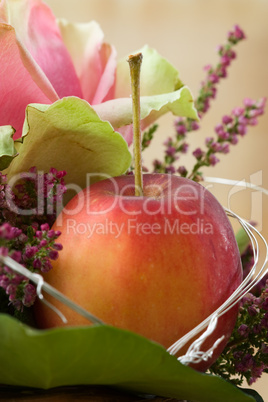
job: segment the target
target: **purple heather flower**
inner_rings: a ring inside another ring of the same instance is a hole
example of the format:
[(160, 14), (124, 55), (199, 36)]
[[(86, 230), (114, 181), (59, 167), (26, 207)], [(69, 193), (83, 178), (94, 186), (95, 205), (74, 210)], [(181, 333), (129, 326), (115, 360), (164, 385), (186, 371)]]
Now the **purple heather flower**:
[(263, 354), (268, 354), (268, 344), (262, 343), (261, 350)]
[(50, 239), (55, 239), (53, 238), (57, 237), (56, 232), (55, 231), (51, 229), (51, 231), (50, 229), (47, 233), (47, 237)]
[(263, 309), (267, 311), (268, 311), (268, 297), (266, 298), (265, 299), (262, 304), (261, 307)]
[(208, 81), (214, 84), (219, 82), (219, 76), (215, 73), (211, 73), (208, 77)]
[(167, 147), (172, 146), (173, 145), (173, 141), (172, 137), (168, 137), (164, 142), (163, 144)]
[(250, 108), (251, 107), (254, 105), (254, 101), (250, 98), (245, 98), (243, 102), (245, 106)]
[(38, 251), (38, 247), (36, 246), (26, 246), (25, 252), (24, 253), (24, 257), (27, 259), (29, 259), (33, 257)]
[(186, 176), (188, 172), (186, 168), (184, 167), (186, 166), (181, 166), (178, 168), (178, 172), (181, 176), (185, 177)]
[(223, 146), (223, 145), (217, 142), (213, 142), (210, 146), (211, 150), (215, 153), (218, 152), (222, 152)]
[(222, 131), (222, 132), (218, 134), (219, 139), (225, 141), (226, 141), (230, 139), (230, 134), (226, 131)]
[(55, 250), (50, 250), (49, 253), (48, 257), (52, 260), (56, 260), (57, 259), (59, 255), (58, 251), (54, 249)]
[(211, 64), (208, 64), (204, 66), (203, 69), (204, 71), (209, 72), (211, 71), (213, 67), (212, 66)]
[(238, 120), (238, 123), (242, 125), (244, 125), (248, 124), (248, 118), (246, 116), (242, 115), (240, 115), (237, 120)]
[(240, 351), (235, 351), (233, 354), (233, 355), (236, 360), (240, 360), (243, 356), (243, 351), (239, 350)]
[(168, 156), (174, 157), (176, 153), (176, 148), (172, 146), (170, 146), (165, 150), (167, 151), (165, 151)]
[(249, 306), (247, 310), (247, 311), (249, 315), (249, 316), (253, 317), (257, 315), (259, 311), (257, 310), (255, 306)]
[(197, 159), (201, 159), (204, 154), (204, 152), (200, 149), (202, 148), (198, 148), (194, 151), (193, 152), (193, 156)]
[(226, 67), (228, 67), (230, 65), (230, 61), (231, 61), (229, 57), (225, 54), (221, 57), (221, 64)]
[(244, 136), (247, 132), (247, 127), (244, 125), (240, 124), (237, 126), (237, 130), (238, 134), (241, 134), (239, 135)]
[(46, 239), (42, 239), (39, 244), (40, 247), (46, 247), (48, 245), (48, 241)]
[(223, 124), (228, 125), (228, 124), (233, 122), (233, 118), (231, 116), (225, 115), (222, 117), (222, 120)]
[(9, 278), (5, 275), (0, 275), (0, 286), (5, 290), (6, 290), (8, 286), (10, 281), (9, 282)]
[(24, 306), (29, 307), (33, 305), (35, 301), (36, 297), (36, 290), (34, 286), (28, 283), (24, 288), (23, 291), (24, 291), (24, 295), (22, 299), (22, 302)]
[(234, 28), (234, 35), (236, 38), (242, 40), (240, 39), (245, 39), (246, 36), (245, 35), (241, 28), (237, 25), (235, 25)]
[(36, 271), (37, 270), (41, 269), (42, 265), (42, 263), (40, 259), (39, 258), (35, 258), (37, 259), (34, 259), (33, 263), (33, 267)]
[(50, 228), (48, 224), (49, 223), (44, 223), (46, 224), (42, 224), (40, 227), (42, 232), (43, 231), (48, 231)]
[(233, 31), (229, 32), (228, 37), (229, 42), (235, 44), (239, 41), (246, 38), (244, 33), (238, 25), (235, 25), (233, 29)]
[(180, 147), (180, 152), (185, 154), (186, 153), (187, 153), (189, 146), (189, 144), (185, 143), (183, 143)]
[(54, 249), (59, 251), (63, 249), (63, 248), (62, 244), (59, 243), (55, 243), (52, 245), (53, 249)]
[(20, 262), (21, 260), (21, 255), (22, 257), (21, 251), (17, 250), (13, 250), (10, 254), (10, 257), (17, 262)]
[(258, 335), (262, 333), (262, 326), (259, 322), (257, 325), (256, 323), (253, 327), (253, 333), (256, 335)]
[(162, 166), (162, 162), (156, 159), (153, 161), (153, 165), (155, 170), (161, 168)]
[(219, 161), (219, 159), (213, 154), (212, 153), (209, 157), (209, 162), (211, 166), (215, 166)]
[(213, 143), (214, 142), (214, 138), (212, 137), (208, 137), (205, 139), (205, 143), (207, 146), (211, 146)]
[(165, 173), (167, 173), (174, 174), (175, 172), (175, 167), (171, 165), (169, 167), (168, 165), (165, 169)]
[(230, 141), (232, 145), (236, 145), (238, 142), (238, 136), (234, 134), (234, 135), (231, 136), (231, 141)]
[(198, 130), (200, 127), (200, 125), (194, 120), (192, 121), (191, 122), (191, 130), (194, 131)]
[(184, 136), (186, 134), (187, 130), (186, 125), (185, 127), (184, 123), (178, 123), (180, 124), (176, 124), (176, 130), (178, 135), (180, 135)]
[(237, 117), (238, 117), (244, 113), (244, 109), (241, 107), (236, 107), (232, 110), (232, 114)]
[(264, 315), (263, 319), (261, 321), (261, 325), (267, 329), (268, 329), (268, 313), (267, 311)]
[(224, 132), (224, 126), (221, 124), (217, 124), (214, 129), (217, 134), (225, 133)]
[(230, 149), (229, 145), (230, 144), (226, 143), (224, 144), (223, 144), (220, 152), (224, 154), (225, 154), (229, 153)]

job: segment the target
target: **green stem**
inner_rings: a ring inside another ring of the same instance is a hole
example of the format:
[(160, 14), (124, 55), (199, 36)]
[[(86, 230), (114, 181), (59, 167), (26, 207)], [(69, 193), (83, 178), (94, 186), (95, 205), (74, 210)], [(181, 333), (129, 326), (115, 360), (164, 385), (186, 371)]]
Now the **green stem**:
[(143, 54), (139, 53), (135, 55), (130, 55), (128, 59), (130, 70), (131, 83), (132, 99), (133, 121), (133, 144), (134, 150), (135, 182), (135, 196), (142, 196), (143, 194), (142, 164), (142, 150), (141, 139), (140, 116), (140, 74), (142, 59), (142, 55)]

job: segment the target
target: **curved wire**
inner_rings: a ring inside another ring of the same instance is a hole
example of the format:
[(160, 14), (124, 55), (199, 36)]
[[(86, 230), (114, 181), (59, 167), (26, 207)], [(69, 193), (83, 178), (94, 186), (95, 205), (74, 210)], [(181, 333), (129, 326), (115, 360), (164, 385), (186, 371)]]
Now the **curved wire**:
[[(198, 363), (201, 361), (206, 361), (223, 338), (219, 338), (209, 350), (210, 351), (200, 351), (200, 348), (203, 343), (214, 330), (216, 327), (218, 318), (220, 317), (236, 305), (268, 272), (268, 268), (267, 264), (268, 260), (268, 246), (266, 240), (256, 228), (244, 219), (239, 216), (229, 209), (225, 208), (225, 211), (228, 216), (236, 219), (244, 229), (248, 236), (252, 246), (254, 263), (249, 273), (240, 285), (226, 301), (208, 317), (168, 348), (167, 351), (172, 355), (174, 355), (193, 338), (206, 328), (208, 329), (197, 338), (187, 350), (186, 354), (178, 358), (183, 364)], [(219, 183), (219, 184), (238, 185), (256, 190), (257, 189), (268, 196), (268, 191), (258, 186), (254, 186), (250, 183), (244, 182), (236, 182), (232, 180), (213, 178), (206, 178), (205, 181)], [(258, 272), (256, 273), (259, 262), (260, 252), (259, 241), (263, 241), (266, 252), (264, 260)]]

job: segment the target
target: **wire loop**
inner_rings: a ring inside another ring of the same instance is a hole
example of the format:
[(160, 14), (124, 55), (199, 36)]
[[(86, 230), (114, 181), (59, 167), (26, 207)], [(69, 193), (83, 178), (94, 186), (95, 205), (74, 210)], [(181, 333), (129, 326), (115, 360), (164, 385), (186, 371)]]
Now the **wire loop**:
[[(185, 355), (178, 358), (183, 364), (193, 364), (198, 363), (201, 361), (206, 361), (218, 345), (223, 339), (221, 336), (208, 351), (199, 351), (203, 343), (214, 330), (218, 319), (220, 317), (232, 308), (268, 273), (268, 268), (267, 264), (268, 260), (268, 246), (266, 240), (254, 226), (230, 210), (225, 208), (226, 215), (237, 220), (246, 232), (252, 245), (254, 262), (251, 270), (241, 284), (225, 302), (207, 318), (172, 345), (166, 350), (172, 355), (177, 354), (179, 350), (193, 338), (206, 328), (208, 329), (198, 338), (194, 341), (188, 349)], [(219, 184), (238, 185), (256, 190), (257, 189), (268, 196), (268, 191), (258, 186), (254, 186), (250, 183), (242, 182), (236, 182), (232, 180), (212, 178), (208, 178), (204, 181), (219, 183)], [(260, 268), (257, 273), (257, 267), (259, 263), (260, 251), (259, 243), (260, 241), (264, 244), (266, 252), (264, 260)]]

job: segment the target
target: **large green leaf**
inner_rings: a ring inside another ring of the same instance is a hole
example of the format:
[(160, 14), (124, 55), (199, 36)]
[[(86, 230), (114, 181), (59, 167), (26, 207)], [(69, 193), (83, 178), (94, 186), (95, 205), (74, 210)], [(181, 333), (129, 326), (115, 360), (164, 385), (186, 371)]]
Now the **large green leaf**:
[[(117, 133), (107, 121), (102, 121), (90, 105), (85, 101), (75, 97), (66, 97), (50, 105), (31, 104), (27, 107), (22, 139), (17, 148), (19, 154), (13, 161), (8, 170), (9, 178), (21, 172), (27, 172), (31, 166), (36, 166), (38, 170), (47, 171), (52, 167), (67, 171), (66, 182), (71, 183), (83, 188), (87, 185), (87, 174), (91, 173), (115, 176), (123, 174), (128, 169), (132, 158), (127, 145), (121, 134)], [(99, 178), (95, 176), (95, 181)]]
[(6, 126), (0, 126), (0, 170), (2, 170), (6, 169), (17, 154), (17, 152), (14, 145), (13, 136), (15, 131), (13, 127), (8, 125)]
[[(163, 94), (148, 96), (143, 96), (140, 98), (141, 116), (141, 127), (143, 129), (152, 123), (162, 115), (168, 112), (172, 113), (176, 116), (183, 116), (198, 120), (197, 112), (194, 105), (194, 101), (191, 92), (187, 86), (183, 86), (183, 87), (175, 91)], [(94, 106), (94, 108), (102, 119), (107, 120), (115, 127), (121, 127), (132, 123), (132, 102), (131, 98), (119, 98), (99, 104)]]
[(57, 386), (87, 384), (116, 386), (129, 391), (179, 398), (199, 402), (224, 402), (228, 401), (245, 402), (253, 402), (258, 400), (218, 377), (200, 373), (179, 363), (174, 356), (170, 356), (162, 346), (134, 333), (109, 326), (70, 327), (47, 330), (38, 330), (28, 327), (12, 317), (4, 314), (0, 314), (0, 384), (26, 386), (49, 389)]

